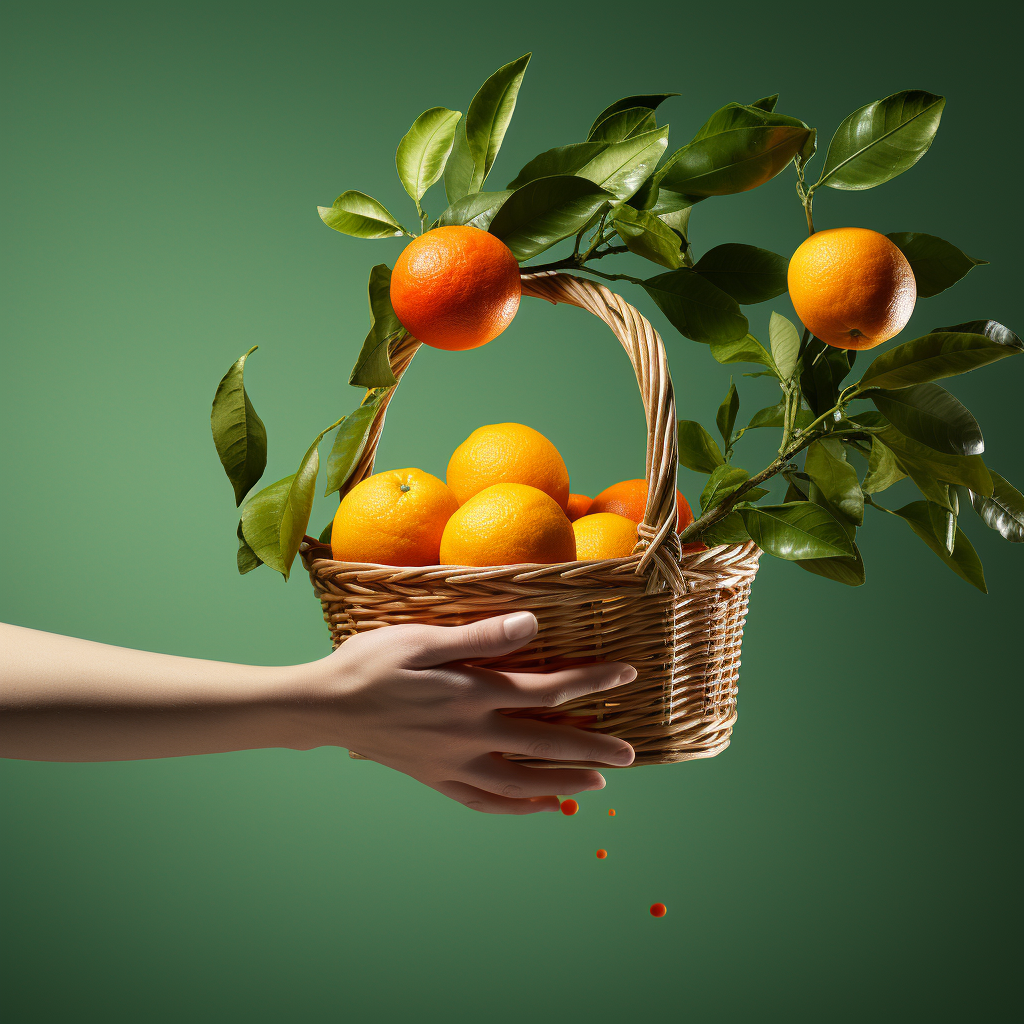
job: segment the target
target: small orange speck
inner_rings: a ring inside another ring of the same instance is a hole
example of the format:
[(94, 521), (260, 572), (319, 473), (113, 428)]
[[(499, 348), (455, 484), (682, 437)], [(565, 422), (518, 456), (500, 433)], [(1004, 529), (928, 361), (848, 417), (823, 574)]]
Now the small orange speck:
[(615, 809), (609, 809), (608, 811), (608, 815), (611, 816), (615, 816), (616, 812)]
[(603, 849), (596, 850), (596, 855), (598, 859), (604, 859), (608, 857), (607, 851)]
[(666, 906), (662, 903), (655, 903), (650, 908), (651, 915), (655, 917), (664, 917), (667, 912)]
[(579, 809), (578, 802), (572, 799), (568, 799), (560, 802), (560, 808), (563, 814), (568, 815), (575, 815)]

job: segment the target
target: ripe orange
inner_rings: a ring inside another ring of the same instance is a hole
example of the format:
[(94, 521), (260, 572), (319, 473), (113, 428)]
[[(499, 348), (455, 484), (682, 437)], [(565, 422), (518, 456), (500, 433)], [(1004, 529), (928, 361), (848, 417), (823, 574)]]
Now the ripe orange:
[(521, 283), (518, 263), (508, 247), (494, 235), (472, 226), (446, 226), (430, 230), (409, 243), (399, 256), (391, 276), (390, 297), (396, 316), (408, 332), (425, 344), (445, 350), (465, 350), (481, 346), (498, 336), (515, 317), (521, 297)]
[(575, 521), (588, 513), (592, 502), (591, 498), (582, 494), (570, 493), (568, 499), (566, 509), (568, 517), (571, 521)]
[(373, 475), (355, 486), (342, 499), (334, 519), (331, 540), (333, 555), (336, 560), (406, 566), (439, 565), (439, 550), (446, 523), (459, 506), (455, 497), (441, 480), (421, 470), (412, 468), (387, 471)]
[(631, 554), (637, 541), (637, 525), (634, 521), (616, 513), (600, 512), (584, 516), (572, 523), (576, 541), (577, 560), (597, 560), (624, 557)]
[[(605, 489), (594, 500), (589, 510), (590, 515), (600, 512), (610, 512), (627, 518), (638, 524), (642, 522), (645, 514), (648, 490), (646, 482), (643, 478), (619, 482)], [(692, 510), (684, 496), (677, 489), (677, 533), (681, 531), (693, 522)]]
[(789, 263), (788, 282), (790, 297), (799, 318), (814, 336), (832, 346), (845, 349), (870, 349), (895, 336), (907, 324), (914, 309), (917, 295), (916, 282), (910, 264), (897, 246), (885, 236), (872, 230), (852, 227), (825, 230), (814, 233), (799, 246)]
[(499, 483), (486, 488), (473, 496), (453, 513), (444, 530), (440, 546), (441, 564), (481, 566), (529, 563), (556, 563), (576, 560), (573, 528), (562, 508), (547, 494), (537, 488), (515, 483)]
[(514, 423), (500, 423), (477, 428), (453, 453), (447, 468), (447, 483), (461, 505), (483, 489), (498, 483), (515, 483), (537, 488), (552, 497), (564, 511), (569, 495), (569, 475), (564, 461), (555, 447), (546, 437), (530, 427)]

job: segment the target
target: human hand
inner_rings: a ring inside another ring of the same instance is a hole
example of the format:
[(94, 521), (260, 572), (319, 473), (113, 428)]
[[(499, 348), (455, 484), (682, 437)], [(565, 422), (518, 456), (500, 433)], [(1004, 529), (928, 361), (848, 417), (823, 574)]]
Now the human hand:
[(536, 769), (502, 758), (502, 752), (569, 762), (597, 762), (626, 767), (635, 759), (632, 747), (621, 739), (581, 729), (501, 714), (500, 709), (550, 706), (629, 682), (637, 675), (633, 668), (620, 662), (590, 664), (544, 673), (507, 672), (464, 664), (464, 660), (502, 656), (520, 648), (536, 634), (539, 625), (531, 612), (520, 612), (461, 626), (398, 625), (374, 629), (350, 638), (329, 657), (301, 668), (314, 672), (310, 682), (321, 743), (344, 746), (410, 776), (470, 808), (486, 812), (518, 814), (559, 810), (556, 793), (569, 794), (605, 787), (603, 775), (588, 769)]

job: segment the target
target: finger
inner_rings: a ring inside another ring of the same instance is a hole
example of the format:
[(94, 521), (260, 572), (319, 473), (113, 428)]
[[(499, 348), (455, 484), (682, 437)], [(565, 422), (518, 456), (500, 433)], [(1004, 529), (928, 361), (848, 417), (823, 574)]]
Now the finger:
[(409, 626), (402, 636), (409, 646), (408, 661), (409, 667), (424, 668), (469, 659), (497, 657), (511, 653), (526, 644), (538, 631), (537, 619), (532, 612), (517, 612), (509, 615), (497, 616), (461, 626)]
[(569, 794), (605, 788), (605, 778), (597, 771), (582, 769), (549, 769), (529, 768), (503, 758), (498, 754), (488, 754), (470, 761), (461, 772), (459, 781), (465, 782), (496, 795), (515, 799), (544, 796), (552, 793)]
[(579, 763), (599, 763), (623, 768), (633, 763), (635, 756), (634, 747), (620, 738), (566, 725), (549, 723), (535, 720), (498, 715), (493, 741), (502, 752), (527, 756), (532, 758)]
[(518, 815), (559, 810), (560, 804), (557, 796), (550, 795), (523, 799), (510, 798), (494, 794), (457, 781), (449, 781), (436, 785), (436, 789), (443, 794), (471, 809), (487, 813), (512, 814)]
[(493, 672), (498, 678), (500, 708), (532, 707), (553, 707), (573, 699), (613, 688), (633, 681), (637, 675), (635, 668), (622, 662), (603, 662), (581, 665), (545, 673), (509, 672)]

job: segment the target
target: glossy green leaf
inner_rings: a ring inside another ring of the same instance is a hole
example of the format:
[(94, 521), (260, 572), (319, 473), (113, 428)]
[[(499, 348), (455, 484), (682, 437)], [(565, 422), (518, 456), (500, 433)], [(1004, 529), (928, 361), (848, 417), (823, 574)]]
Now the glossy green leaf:
[(620, 200), (625, 200), (632, 196), (646, 179), (653, 173), (667, 146), (668, 130), (667, 126), (606, 146), (575, 173), (606, 189)]
[(988, 593), (983, 570), (979, 557), (970, 542), (960, 529), (956, 528), (952, 553), (946, 547), (947, 513), (945, 509), (929, 501), (917, 501), (895, 510), (895, 514), (904, 519), (915, 533), (959, 576), (983, 592)]
[(393, 310), (390, 299), (390, 287), (391, 271), (386, 265), (377, 265), (371, 269), (368, 285), (368, 290), (371, 319), (371, 328), (364, 342), (349, 379), (350, 384), (367, 388), (388, 387), (397, 383), (390, 365), (389, 350), (390, 342), (405, 332)]
[(730, 444), (733, 430), (739, 407), (739, 396), (734, 384), (730, 381), (730, 386), (726, 396), (719, 408), (716, 417), (716, 423), (727, 448)]
[(808, 501), (797, 501), (775, 506), (741, 507), (738, 511), (751, 538), (765, 551), (777, 557), (792, 560), (853, 556), (855, 546), (844, 528), (825, 508)]
[(769, 334), (772, 356), (779, 375), (782, 380), (787, 381), (791, 379), (795, 371), (799, 357), (800, 343), (800, 336), (795, 326), (785, 317), (773, 311), (770, 319)]
[(611, 194), (583, 177), (559, 175), (535, 180), (515, 191), (504, 203), (492, 221), (489, 230), (508, 246), (519, 261), (530, 259), (565, 238), (570, 237), (582, 229), (605, 202), (613, 198)]
[(770, 96), (763, 97), (753, 102), (750, 106), (763, 110), (770, 113), (774, 111), (780, 94), (774, 94)]
[(711, 353), (718, 362), (724, 364), (739, 362), (749, 362), (758, 363), (767, 367), (773, 374), (777, 375), (777, 369), (770, 354), (750, 333), (743, 336), (728, 341), (714, 340), (710, 343)]
[(975, 259), (966, 255), (954, 245), (933, 235), (915, 232), (897, 232), (886, 235), (903, 253), (913, 269), (918, 297), (931, 297), (942, 292), (963, 278), (975, 266), (988, 265), (988, 261)]
[(880, 185), (912, 167), (928, 150), (937, 131), (945, 101), (942, 97), (918, 90), (907, 90), (868, 104), (849, 115), (838, 128), (829, 146), (821, 176), (817, 184), (843, 190), (861, 190)]
[(396, 154), (396, 165), (400, 179), (407, 192), (418, 204), (424, 194), (442, 175), (446, 161), (453, 147), (457, 126), (462, 114), (443, 107), (432, 107), (419, 116), (399, 144)]
[(687, 420), (678, 420), (677, 433), (680, 465), (700, 473), (711, 473), (718, 467), (724, 464), (724, 459), (717, 443), (701, 424)]
[(504, 203), (513, 193), (509, 190), (497, 192), (473, 192), (456, 201), (443, 212), (437, 221), (436, 226), (464, 225), (476, 227), (482, 230), (488, 230), (493, 219)]
[(318, 207), (319, 213), (325, 224), (338, 231), (352, 236), (369, 239), (389, 238), (403, 236), (404, 230), (383, 205), (369, 196), (357, 191), (349, 190), (338, 197), (330, 208)]
[(847, 351), (829, 346), (815, 338), (811, 338), (805, 349), (802, 361), (803, 370), (800, 375), (800, 387), (805, 399), (816, 416), (820, 416), (836, 404), (842, 382), (850, 372), (850, 356)]
[(523, 167), (515, 179), (509, 183), (508, 189), (515, 190), (530, 182), (545, 177), (576, 174), (594, 158), (608, 149), (611, 143), (602, 141), (576, 143), (550, 149), (536, 156)]
[(741, 468), (724, 464), (719, 466), (711, 473), (700, 498), (701, 509), (704, 511), (717, 505), (744, 484), (749, 479), (749, 473)]
[(853, 556), (799, 560), (795, 563), (806, 571), (849, 586), (861, 586), (865, 580), (865, 568), (862, 556), (855, 542), (856, 525), (850, 521), (834, 506), (830, 503), (821, 490), (805, 473), (789, 474), (790, 487), (785, 501), (806, 499), (821, 506), (845, 529), (853, 547)]
[(894, 453), (901, 469), (905, 472), (920, 486), (929, 478), (948, 484), (960, 484), (986, 496), (991, 496), (993, 489), (992, 479), (981, 457), (944, 454), (908, 437), (889, 424), (874, 435)]
[(612, 223), (620, 238), (630, 251), (670, 269), (677, 269), (683, 265), (680, 236), (647, 210), (638, 210), (624, 204), (616, 207)]
[[(782, 401), (777, 404), (758, 411), (751, 419), (746, 429), (769, 428), (783, 428), (785, 421), (786, 403)], [(813, 421), (813, 415), (808, 409), (800, 407), (796, 412), (794, 425), (799, 429), (806, 427)]]
[(481, 183), (485, 180), (501, 146), (516, 105), (518, 92), (531, 56), (528, 52), (522, 57), (502, 67), (486, 80), (471, 102), (466, 118), (466, 132), (469, 149), (478, 173), (482, 172)]
[(1007, 540), (1016, 543), (1024, 543), (1024, 495), (997, 473), (990, 470), (993, 483), (993, 491), (989, 498), (969, 491), (970, 499), (975, 510), (988, 527), (996, 531)]
[(617, 113), (633, 108), (642, 107), (653, 111), (666, 99), (680, 95), (679, 93), (669, 93), (667, 94), (660, 94), (638, 95), (626, 97), (617, 101), (604, 109), (595, 120), (590, 130), (591, 135), (608, 118)]
[(905, 478), (906, 474), (900, 468), (892, 451), (876, 437), (872, 436), (870, 454), (868, 460), (868, 470), (861, 485), (863, 492), (869, 494), (880, 493), (900, 480)]
[(644, 281), (644, 288), (670, 321), (684, 336), (703, 343), (736, 341), (748, 334), (748, 322), (741, 312), (737, 301), (690, 269), (683, 268)]
[(250, 402), (244, 386), (244, 367), (246, 359), (258, 346), (254, 346), (232, 365), (220, 382), (216, 391), (211, 412), (211, 426), (217, 453), (234, 491), (237, 507), (262, 476), (267, 463), (267, 438), (265, 426)]
[(286, 577), (290, 569), (290, 564), (285, 564), (281, 550), (281, 524), (294, 473), (264, 488), (248, 499), (241, 512), (241, 525), (244, 539), (249, 547), (260, 560)]
[(805, 472), (821, 491), (824, 497), (840, 514), (851, 522), (858, 525), (862, 523), (864, 512), (864, 498), (855, 468), (847, 462), (842, 446), (836, 439), (826, 438), (814, 442), (808, 447), (805, 462)]
[(722, 519), (712, 524), (702, 531), (700, 538), (709, 548), (722, 544), (739, 544), (747, 542), (750, 538), (743, 523), (743, 519), (737, 511), (732, 511)]
[(698, 260), (693, 269), (742, 304), (760, 303), (786, 292), (789, 259), (764, 249), (739, 243), (726, 243), (710, 250)]
[(331, 544), (333, 529), (333, 517), (321, 532), (318, 539), (323, 543), (327, 544)]
[(319, 466), (318, 444), (331, 427), (320, 433), (304, 455), (297, 472), (293, 475), (282, 513), (280, 529), (280, 556), (285, 566), (284, 575), (287, 580), (301, 541), (307, 530), (315, 494), (315, 487)]
[(365, 450), (374, 418), (381, 404), (391, 389), (383, 388), (368, 393), (362, 404), (341, 423), (327, 462), (327, 486), (325, 496), (340, 490), (356, 467)]
[(462, 118), (457, 124), (453, 148), (447, 159), (444, 170), (444, 188), (449, 204), (454, 204), (465, 197), (480, 191), (483, 183), (483, 174), (482, 167), (478, 168), (469, 147), (466, 130), (466, 119)]
[(877, 387), (888, 389), (896, 389), (949, 377), (1024, 351), (1024, 345), (1016, 335), (993, 321), (975, 321), (950, 328), (942, 329), (899, 345), (878, 356), (865, 371), (860, 382), (860, 388)]
[(984, 441), (980, 427), (973, 415), (951, 394), (935, 383), (926, 383), (894, 390), (871, 390), (867, 396), (899, 431), (937, 451), (955, 455), (980, 455), (984, 450)]
[(245, 539), (242, 529), (241, 519), (237, 526), (238, 547), (236, 557), (236, 563), (239, 574), (243, 575), (264, 564)]
[(637, 106), (615, 112), (604, 119), (592, 129), (588, 136), (588, 141), (605, 142), (611, 143), (624, 141), (624, 140), (651, 130), (657, 127), (656, 120), (653, 110), (647, 107)]

